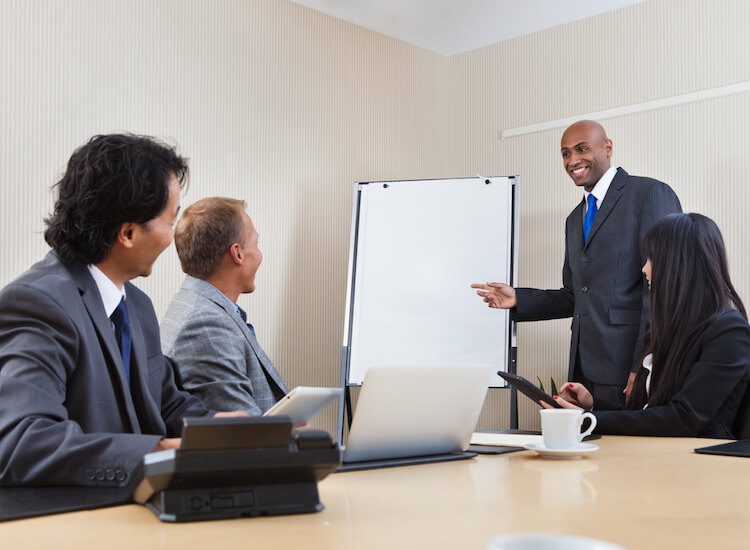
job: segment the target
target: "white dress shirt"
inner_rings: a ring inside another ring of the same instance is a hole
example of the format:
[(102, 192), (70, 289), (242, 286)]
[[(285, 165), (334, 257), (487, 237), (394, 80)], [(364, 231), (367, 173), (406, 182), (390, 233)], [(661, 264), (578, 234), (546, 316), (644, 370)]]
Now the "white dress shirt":
[(94, 265), (87, 265), (88, 268), (96, 284), (100, 294), (106, 315), (109, 319), (123, 298), (125, 298), (125, 292), (124, 287), (120, 288), (105, 274), (98, 268)]
[(584, 200), (584, 215), (588, 208), (588, 195), (593, 194), (596, 198), (597, 209), (600, 209), (605, 196), (617, 171), (617, 168), (611, 166), (602, 176), (590, 193), (584, 190), (585, 195)]
[[(650, 385), (652, 373), (653, 365), (653, 354), (647, 354), (643, 360), (642, 365), (648, 372), (646, 380), (646, 389), (647, 397), (650, 393)], [(648, 403), (643, 406), (644, 410), (648, 407)]]

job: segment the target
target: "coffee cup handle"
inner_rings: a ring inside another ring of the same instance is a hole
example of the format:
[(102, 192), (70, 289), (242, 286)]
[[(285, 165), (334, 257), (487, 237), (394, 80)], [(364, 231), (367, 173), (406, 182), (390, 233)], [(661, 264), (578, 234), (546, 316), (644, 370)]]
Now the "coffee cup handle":
[(582, 426), (585, 419), (589, 418), (590, 422), (590, 426), (586, 431), (579, 434), (579, 442), (583, 440), (583, 438), (591, 434), (597, 425), (597, 421), (596, 416), (589, 412), (586, 412), (581, 415), (580, 426)]

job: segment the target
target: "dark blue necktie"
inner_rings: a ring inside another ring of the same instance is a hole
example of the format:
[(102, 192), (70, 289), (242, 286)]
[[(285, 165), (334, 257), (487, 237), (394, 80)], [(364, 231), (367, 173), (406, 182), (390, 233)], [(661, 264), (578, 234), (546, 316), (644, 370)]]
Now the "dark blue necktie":
[(595, 217), (598, 211), (596, 203), (596, 198), (593, 194), (589, 194), (587, 198), (587, 202), (588, 206), (585, 217), (584, 221), (583, 230), (584, 242), (585, 244), (588, 240), (589, 233), (594, 222)]
[(131, 344), (131, 334), (128, 313), (124, 296), (110, 317), (114, 327), (115, 335), (122, 358), (125, 378), (128, 384), (130, 383), (130, 366)]
[(253, 325), (247, 322), (247, 315), (245, 311), (241, 308), (238, 306), (236, 306), (239, 313), (243, 321), (247, 326), (250, 332), (253, 336), (256, 336)]
[[(283, 397), (286, 393), (273, 378), (268, 370), (268, 367), (264, 365), (263, 369), (265, 377), (274, 396), (277, 401)], [(235, 305), (240, 316), (247, 326), (251, 334), (256, 337), (253, 325), (247, 322), (247, 315), (245, 311), (237, 305)]]

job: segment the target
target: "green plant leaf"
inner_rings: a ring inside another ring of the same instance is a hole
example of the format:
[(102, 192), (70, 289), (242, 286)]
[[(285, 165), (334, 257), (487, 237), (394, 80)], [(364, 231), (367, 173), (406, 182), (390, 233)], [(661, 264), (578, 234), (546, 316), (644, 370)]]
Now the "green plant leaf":
[(537, 378), (539, 388), (541, 391), (546, 393), (546, 391), (542, 382), (538, 375)]
[(550, 393), (553, 395), (557, 394), (558, 388), (558, 387), (554, 379), (554, 378), (551, 377), (550, 379), (552, 386)]

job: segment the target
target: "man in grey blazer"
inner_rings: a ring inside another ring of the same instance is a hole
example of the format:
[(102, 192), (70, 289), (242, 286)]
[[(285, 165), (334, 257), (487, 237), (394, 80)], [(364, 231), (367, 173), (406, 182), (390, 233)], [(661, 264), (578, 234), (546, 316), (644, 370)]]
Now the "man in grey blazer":
[(516, 321), (529, 321), (572, 317), (568, 379), (583, 383), (596, 398), (620, 405), (624, 403), (624, 388), (630, 385), (642, 359), (649, 312), (647, 282), (640, 271), (646, 260), (641, 251), (641, 240), (653, 224), (665, 215), (681, 211), (679, 199), (668, 185), (653, 179), (629, 175), (624, 169), (611, 167), (613, 144), (599, 123), (584, 120), (575, 123), (564, 131), (561, 141), (561, 152), (565, 169), (576, 186), (583, 187), (584, 197), (567, 218), (565, 229), (566, 246), (562, 288), (558, 290), (516, 289), (501, 283), (472, 284), (490, 307), (512, 309)]
[(258, 342), (253, 325), (247, 323), (247, 315), (236, 303), (240, 295), (255, 291), (255, 276), (262, 260), (258, 244), (258, 235), (242, 201), (218, 197), (200, 200), (186, 209), (176, 228), (175, 244), (182, 267), (187, 276), (180, 290), (173, 299), (161, 323), (162, 344), (165, 354), (173, 359), (178, 367), (183, 388), (199, 398), (211, 408), (244, 410), (251, 415), (261, 415), (288, 392), (281, 376)]
[(183, 417), (213, 414), (198, 399), (177, 389), (169, 363), (161, 352), (156, 317), (149, 298), (129, 282), (132, 278), (149, 275), (155, 259), (170, 244), (179, 207), (180, 191), (188, 173), (187, 163), (171, 148), (146, 137), (129, 135), (96, 136), (72, 155), (62, 179), (56, 184), (58, 195), (52, 215), (46, 221), (45, 240), (54, 250), (0, 292), (0, 483), (4, 485), (63, 485), (120, 486), (127, 484), (134, 468), (148, 452), (179, 447)]

